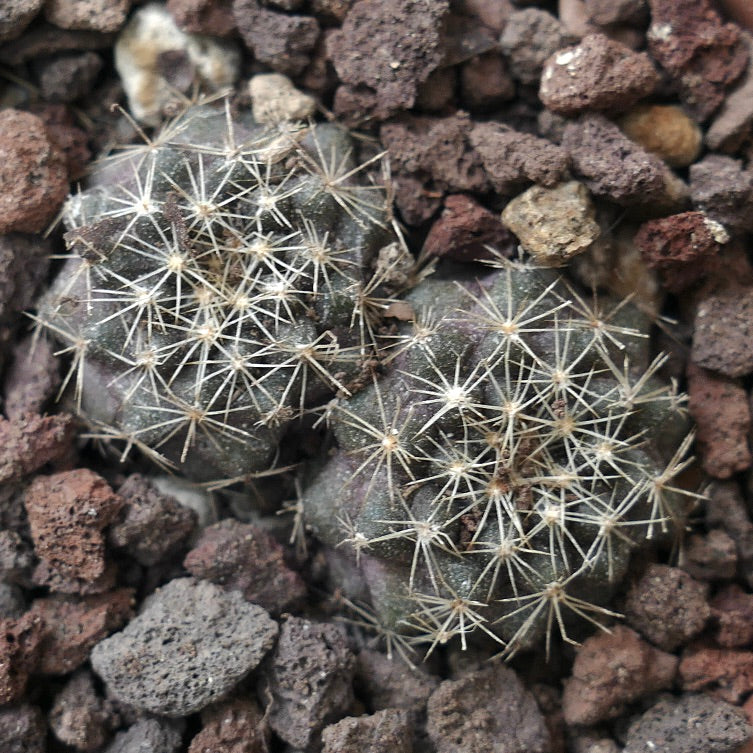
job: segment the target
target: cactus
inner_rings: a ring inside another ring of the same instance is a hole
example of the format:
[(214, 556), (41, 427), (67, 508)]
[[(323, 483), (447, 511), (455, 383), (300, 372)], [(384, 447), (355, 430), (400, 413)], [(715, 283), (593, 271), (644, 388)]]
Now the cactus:
[(337, 393), (347, 396), (377, 349), (377, 331), (389, 294), (405, 282), (407, 251), (393, 228), (385, 188), (368, 178), (371, 167), (378, 168), (381, 154), (358, 166), (348, 132), (331, 124), (266, 127), (206, 104), (189, 109), (154, 138), (95, 163), (87, 190), (69, 199), (64, 210), (68, 259), (40, 306), (36, 320), (72, 358), (64, 386), (74, 387), (76, 407), (98, 437), (142, 450), (158, 461), (199, 480), (241, 478), (268, 468), (286, 428), (312, 406)]
[(329, 405), (326, 414), (338, 446), (312, 476), (302, 495), (305, 520), (331, 551), (340, 573), (355, 568), (358, 575), (345, 578), (347, 597), (371, 602), (369, 611), (354, 601), (359, 623), (367, 616), (392, 641), (427, 644), (427, 653), (456, 636), (464, 649), (469, 636), (493, 638), (507, 655), (532, 646), (558, 629), (565, 641), (574, 642), (569, 630), (574, 618), (598, 624), (614, 615), (605, 605), (625, 574), (631, 552), (646, 541), (668, 536), (684, 518), (688, 494), (674, 485), (692, 440), (679, 394), (656, 376), (665, 358), (648, 362), (647, 319), (628, 302), (587, 301), (555, 271), (506, 261), (478, 280), (459, 273), (427, 278), (405, 297), (414, 312), (413, 321), (401, 325), (383, 358), (388, 373), (357, 394)]

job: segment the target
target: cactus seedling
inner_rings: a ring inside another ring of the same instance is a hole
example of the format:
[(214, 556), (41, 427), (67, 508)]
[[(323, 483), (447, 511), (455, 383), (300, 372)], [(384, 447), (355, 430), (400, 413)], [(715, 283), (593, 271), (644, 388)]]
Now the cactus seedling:
[(70, 198), (64, 212), (69, 258), (39, 308), (38, 321), (73, 359), (65, 382), (73, 384), (77, 406), (97, 435), (142, 449), (157, 461), (179, 468), (194, 479), (237, 478), (269, 468), (285, 428), (311, 406), (339, 391), (343, 396), (377, 349), (376, 330), (390, 293), (401, 285), (405, 252), (392, 226), (384, 187), (368, 180), (369, 166), (378, 167), (381, 154), (362, 165), (355, 163), (353, 143), (347, 131), (330, 124), (265, 128), (204, 104), (190, 108), (152, 140), (96, 163), (87, 190)]
[(389, 365), (388, 375), (327, 411), (338, 448), (305, 488), (302, 507), (317, 536), (337, 555), (346, 550), (361, 579), (348, 578), (350, 599), (365, 598), (373, 604), (373, 618), (391, 640), (402, 631), (411, 642), (426, 643), (428, 653), (455, 636), (465, 648), (469, 635), (485, 635), (502, 644), (507, 655), (530, 646), (557, 629), (571, 643), (569, 627), (575, 617), (594, 623), (613, 614), (605, 605), (627, 570), (630, 553), (645, 541), (668, 535), (683, 517), (683, 492), (672, 482), (685, 466), (690, 438), (680, 396), (655, 376), (664, 360), (647, 361), (646, 319), (630, 304), (617, 304), (606, 317), (600, 301), (591, 306), (554, 271), (507, 261), (481, 279), (431, 277), (406, 296), (415, 313), (413, 321), (402, 325), (384, 359)]

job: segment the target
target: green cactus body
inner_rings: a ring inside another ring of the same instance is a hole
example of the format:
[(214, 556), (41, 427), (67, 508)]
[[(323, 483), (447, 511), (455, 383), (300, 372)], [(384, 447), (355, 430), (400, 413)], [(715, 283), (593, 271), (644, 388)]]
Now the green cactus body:
[(328, 414), (339, 448), (310, 481), (303, 496), (305, 514), (317, 537), (340, 552), (347, 547), (359, 567), (379, 624), (386, 633), (401, 632), (432, 649), (452, 638), (485, 635), (503, 644), (507, 654), (531, 646), (558, 627), (566, 641), (573, 617), (595, 622), (613, 614), (604, 606), (626, 572), (632, 549), (675, 530), (687, 505), (671, 481), (685, 467), (688, 425), (677, 394), (653, 376), (663, 361), (647, 362), (646, 320), (633, 306), (617, 306), (605, 320), (553, 271), (510, 262), (478, 279), (427, 278), (406, 296), (416, 314), (413, 322), (403, 324), (386, 354), (387, 374)]
[(376, 350), (375, 332), (390, 270), (379, 267), (380, 251), (399, 241), (389, 225), (385, 189), (367, 182), (364, 170), (354, 162), (351, 136), (332, 124), (267, 129), (206, 105), (191, 108), (151, 142), (96, 163), (86, 191), (69, 199), (64, 215), (70, 257), (40, 306), (38, 320), (74, 358), (67, 382), (74, 383), (79, 410), (97, 433), (140, 449), (196, 479), (237, 478), (268, 468), (284, 431), (293, 419), (335, 393), (348, 395), (348, 385)]

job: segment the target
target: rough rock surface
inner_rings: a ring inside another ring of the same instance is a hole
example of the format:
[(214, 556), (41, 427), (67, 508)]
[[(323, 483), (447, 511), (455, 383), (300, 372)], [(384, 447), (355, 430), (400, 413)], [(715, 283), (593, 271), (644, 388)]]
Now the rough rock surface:
[(546, 106), (555, 112), (570, 116), (586, 111), (623, 112), (638, 100), (651, 94), (657, 85), (659, 78), (648, 56), (644, 53), (638, 53), (602, 34), (589, 34), (578, 45), (559, 50), (546, 61), (542, 74), (539, 95)]
[(38, 707), (27, 704), (0, 709), (0, 748), (6, 753), (46, 753), (46, 724), (44, 716)]
[(265, 73), (253, 76), (249, 82), (249, 93), (252, 99), (254, 119), (259, 123), (268, 123), (273, 124), (288, 120), (305, 120), (314, 115), (316, 108), (316, 102), (313, 97), (300, 91), (287, 76), (277, 73)]
[(95, 81), (101, 70), (103, 65), (102, 57), (97, 53), (90, 51), (77, 54), (66, 54), (49, 58), (40, 62), (36, 68), (42, 95), (45, 99), (51, 102), (73, 102), (91, 91)]
[(600, 234), (600, 229), (595, 220), (595, 209), (587, 188), (579, 181), (569, 181), (550, 189), (533, 186), (507, 204), (502, 213), (502, 221), (518, 238), (523, 248), (536, 257), (537, 262), (546, 266), (559, 266), (575, 255), (584, 252)]
[(753, 170), (744, 168), (742, 161), (726, 156), (711, 154), (690, 167), (690, 187), (693, 204), (713, 219), (721, 223), (731, 231), (753, 231)]
[(726, 580), (735, 577), (737, 566), (737, 553), (735, 541), (724, 531), (720, 529), (714, 529), (704, 534), (692, 534), (685, 540), (680, 564), (683, 569), (696, 579), (705, 581)]
[(751, 416), (746, 391), (737, 381), (711, 372), (689, 363), (687, 367), (689, 401), (688, 406), (689, 413), (696, 423), (696, 440), (704, 470), (716, 478), (725, 479), (740, 471), (747, 469), (752, 464), (751, 452), (748, 445), (748, 436), (751, 425)]
[(505, 25), (500, 40), (500, 46), (508, 61), (512, 75), (524, 84), (537, 84), (541, 76), (544, 64), (549, 57), (572, 41), (572, 38), (558, 19), (547, 11), (537, 8), (523, 8), (512, 12)]
[(751, 735), (753, 731), (746, 721), (742, 712), (734, 706), (702, 694), (685, 694), (679, 698), (666, 697), (655, 704), (629, 725), (624, 753), (646, 753), (651, 750), (666, 753), (734, 753)]
[(355, 667), (355, 658), (347, 644), (347, 634), (341, 625), (314, 622), (296, 617), (291, 617), (282, 624), (277, 647), (266, 668), (263, 684), (274, 699), (269, 718), (270, 726), (284, 741), (294, 747), (304, 749), (318, 741), (323, 727), (345, 715), (353, 702), (352, 680)]
[(293, 76), (300, 74), (308, 64), (320, 33), (319, 25), (313, 16), (299, 15), (289, 15), (266, 8), (257, 0), (233, 0), (233, 11), (239, 32), (247, 47), (251, 50), (258, 61), (281, 73)]
[(44, 633), (45, 627), (37, 615), (27, 613), (17, 619), (0, 619), (0, 706), (20, 700), (26, 688), (29, 674), (35, 670), (38, 661), (39, 645)]
[(656, 691), (671, 687), (678, 664), (678, 657), (659, 650), (642, 640), (636, 632), (623, 625), (616, 625), (610, 633), (602, 632), (586, 640), (577, 652), (571, 677), (565, 680), (565, 687), (562, 701), (565, 721), (572, 725), (590, 725), (619, 716), (625, 711), (627, 704)]
[(531, 182), (550, 188), (554, 186), (564, 178), (569, 165), (568, 155), (565, 149), (544, 139), (514, 130), (499, 123), (488, 122), (475, 124), (469, 135), (470, 142), (481, 158), (482, 164), (492, 186), (496, 192), (505, 195), (513, 194)]
[(693, 343), (691, 353), (692, 361), (702, 367), (732, 378), (744, 376), (753, 372), (753, 350), (750, 345), (753, 338), (753, 287), (745, 287), (733, 285), (702, 298), (698, 305), (694, 321)]
[(417, 0), (407, 3), (396, 0), (360, 0), (351, 6), (340, 29), (327, 37), (327, 53), (341, 81), (355, 89), (366, 89), (375, 99), (373, 114), (382, 119), (399, 110), (411, 108), (415, 102), (418, 87), (441, 62), (443, 52), (440, 46), (439, 26), (449, 7), (449, 0)]
[[(163, 719), (146, 718), (138, 721), (126, 730), (117, 733), (110, 744), (104, 749), (103, 753), (178, 753), (182, 746), (181, 734), (174, 724), (167, 720)], [(226, 753), (220, 749), (211, 753)], [(227, 753), (244, 753), (240, 751), (228, 751)]]
[(748, 59), (748, 51), (740, 36), (740, 30), (736, 25), (722, 22), (709, 0), (649, 0), (651, 23), (647, 34), (649, 50), (652, 56), (669, 74), (683, 102), (693, 116), (702, 121), (709, 117), (723, 100), (726, 89), (744, 72)]
[(716, 527), (722, 528), (734, 541), (737, 549), (739, 573), (746, 581), (753, 588), (753, 523), (750, 519), (739, 485), (733, 481), (715, 481), (708, 486), (707, 491), (709, 502), (706, 507), (706, 525), (711, 528)]
[(122, 631), (99, 643), (91, 653), (91, 664), (115, 697), (139, 709), (166, 716), (184, 716), (200, 710), (225, 695), (257, 665), (273, 645), (278, 628), (263, 608), (247, 603), (238, 592), (226, 592), (211, 583), (184, 578), (171, 581), (146, 599), (139, 614)]
[(167, 0), (167, 7), (179, 27), (185, 32), (220, 37), (231, 36), (236, 30), (236, 24), (232, 9), (232, 0)]
[(454, 680), (444, 680), (429, 698), (427, 730), (438, 753), (550, 753), (550, 739), (544, 718), (533, 697), (525, 688), (513, 670), (501, 664), (493, 664)]
[(683, 652), (679, 667), (679, 678), (682, 689), (688, 691), (707, 691), (716, 697), (738, 706), (753, 689), (753, 652), (741, 650), (721, 648), (700, 644), (688, 647)]
[(707, 599), (708, 586), (695, 580), (682, 570), (664, 565), (653, 564), (649, 566), (641, 578), (632, 584), (627, 594), (624, 609), (626, 621), (655, 645), (665, 651), (672, 651), (689, 640), (703, 629), (711, 614)]
[(266, 720), (256, 701), (251, 698), (235, 698), (208, 707), (201, 713), (202, 729), (193, 738), (188, 749), (188, 753), (269, 753), (268, 741), (269, 733)]
[(272, 614), (277, 615), (291, 608), (305, 597), (306, 589), (301, 577), (286, 566), (283, 560), (283, 550), (273, 537), (260, 528), (231, 519), (227, 519), (204, 529), (194, 547), (185, 558), (184, 567), (195, 577), (208, 580), (228, 590), (239, 590), (248, 601), (261, 606)]
[(56, 696), (49, 717), (49, 724), (58, 740), (81, 751), (94, 751), (100, 748), (109, 738), (110, 709), (96, 691), (92, 674), (87, 670), (81, 670), (72, 676)]
[(716, 263), (719, 250), (730, 238), (721, 224), (711, 219), (702, 212), (692, 211), (645, 222), (635, 236), (634, 240), (648, 266), (660, 273), (664, 287), (671, 292), (680, 292), (703, 280)]
[(196, 526), (197, 516), (193, 510), (181, 504), (173, 497), (162, 494), (146, 477), (133, 473), (117, 490), (124, 502), (122, 509), (110, 528), (108, 541), (114, 547), (123, 549), (141, 564), (149, 566), (178, 551), (183, 547), (187, 548), (188, 539)]
[(0, 7), (0, 42), (5, 42), (19, 37), (41, 9), (45, 0), (5, 0)]
[(51, 476), (37, 476), (27, 489), (24, 500), (28, 516), (36, 554), (54, 570), (64, 576), (74, 577), (91, 582), (103, 575), (105, 571), (105, 536), (103, 531), (113, 520), (122, 505), (122, 500), (114, 494), (104, 479), (88, 469), (59, 472)]
[(131, 4), (131, 0), (46, 0), (44, 8), (45, 17), (52, 24), (65, 29), (98, 31), (107, 33), (118, 31), (124, 23)]
[(402, 709), (386, 709), (370, 715), (355, 717), (347, 717), (325, 728), (322, 733), (323, 753), (350, 753), (355, 750), (361, 753), (413, 753), (411, 722), (408, 713)]
[(726, 648), (738, 648), (750, 645), (753, 641), (753, 594), (747, 593), (738, 584), (732, 583), (724, 588), (714, 596), (710, 603), (715, 626), (714, 639), (719, 646)]
[(4, 135), (0, 147), (0, 235), (13, 231), (32, 233), (44, 231), (59, 209), (68, 191), (68, 176), (62, 152), (50, 139), (42, 121), (33, 114), (9, 108), (0, 111), (0, 131)]
[(460, 98), (463, 106), (474, 112), (489, 112), (497, 108), (505, 102), (514, 98), (515, 92), (515, 83), (509, 74), (504, 58), (494, 50), (476, 56), (465, 62), (460, 68)]

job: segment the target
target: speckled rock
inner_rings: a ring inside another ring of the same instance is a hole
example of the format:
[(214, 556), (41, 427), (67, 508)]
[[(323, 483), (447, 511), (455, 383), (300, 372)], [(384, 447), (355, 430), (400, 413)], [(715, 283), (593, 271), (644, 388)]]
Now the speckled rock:
[(351, 6), (340, 29), (326, 38), (328, 55), (341, 81), (352, 88), (365, 88), (375, 95), (374, 115), (379, 118), (387, 117), (397, 111), (410, 108), (415, 103), (417, 88), (442, 61), (443, 50), (440, 45), (441, 22), (449, 10), (449, 0), (419, 0), (409, 3), (398, 0), (360, 0)]
[(703, 534), (698, 533), (692, 534), (685, 539), (679, 566), (697, 580), (708, 581), (715, 581), (728, 580), (735, 577), (737, 566), (737, 553), (735, 541), (724, 531), (720, 529), (714, 529)]
[(587, 639), (577, 651), (571, 677), (565, 680), (565, 686), (562, 702), (565, 721), (570, 725), (590, 725), (619, 716), (624, 713), (628, 704), (646, 695), (672, 686), (678, 663), (678, 657), (659, 650), (642, 640), (636, 632), (623, 625), (616, 625), (609, 633), (601, 632)]
[(44, 716), (38, 707), (27, 704), (0, 709), (0, 748), (6, 753), (46, 753), (46, 725)]
[(722, 290), (706, 296), (699, 303), (695, 314), (691, 358), (697, 365), (733, 378), (744, 376), (753, 372), (753, 350), (750, 343), (753, 338), (753, 288), (733, 285)]
[(744, 71), (748, 61), (748, 51), (740, 36), (740, 30), (736, 25), (722, 22), (709, 0), (649, 0), (651, 23), (647, 35), (649, 50), (652, 56), (670, 75), (684, 104), (693, 116), (702, 122), (718, 108), (724, 98), (726, 90)]
[(480, 156), (485, 171), (492, 186), (496, 192), (505, 195), (513, 194), (531, 183), (551, 188), (563, 179), (569, 166), (569, 158), (565, 149), (545, 139), (517, 131), (502, 124), (493, 122), (475, 124), (469, 134), (470, 142)]
[(413, 753), (411, 722), (407, 712), (401, 709), (386, 709), (373, 714), (356, 717), (348, 717), (325, 728), (322, 734), (323, 747), (321, 753), (349, 753), (356, 750), (360, 753)]
[[(602, 115), (590, 113), (567, 125), (564, 131), (562, 144), (569, 152), (574, 173), (582, 179), (591, 192), (623, 206), (671, 206), (675, 201), (671, 171), (660, 159), (626, 137), (615, 124)], [(685, 201), (689, 197), (685, 188)]]
[(0, 7), (0, 42), (4, 42), (18, 38), (39, 12), (44, 4), (44, 0), (5, 0)]
[(720, 527), (734, 540), (737, 549), (739, 573), (747, 583), (749, 587), (753, 587), (753, 523), (750, 519), (739, 485), (736, 481), (715, 481), (708, 485), (706, 492), (710, 498), (706, 506), (706, 526), (711, 527)]
[(660, 700), (629, 725), (623, 753), (647, 753), (652, 750), (664, 753), (733, 753), (750, 737), (753, 730), (747, 723), (741, 710), (729, 704), (702, 694), (684, 694), (678, 698), (669, 696)]
[(646, 54), (636, 52), (602, 34), (592, 34), (585, 37), (578, 45), (559, 50), (546, 61), (542, 75), (539, 96), (548, 108), (560, 114), (572, 116), (584, 111), (598, 111), (621, 112), (627, 109), (638, 100), (652, 93), (658, 82), (658, 76)]
[(72, 440), (75, 430), (73, 419), (70, 415), (62, 414), (44, 417), (28, 413), (10, 421), (0, 418), (0, 483), (18, 480), (50, 463), (58, 463), (70, 457)]
[(92, 582), (105, 573), (105, 539), (104, 530), (114, 519), (123, 503), (102, 477), (87, 469), (79, 469), (46, 476), (37, 476), (27, 489), (24, 498), (36, 555), (62, 576), (70, 576)]
[(454, 680), (444, 680), (429, 698), (428, 709), (427, 731), (438, 753), (550, 753), (550, 738), (544, 719), (531, 693), (527, 691), (513, 670), (501, 664), (492, 664)]
[(267, 73), (254, 75), (249, 82), (249, 91), (252, 101), (254, 119), (259, 123), (277, 123), (287, 120), (305, 120), (314, 114), (316, 107), (314, 98), (300, 91), (287, 76), (277, 73)]
[(257, 665), (272, 646), (278, 631), (277, 625), (260, 606), (247, 603), (239, 592), (227, 592), (209, 582), (184, 578), (171, 581), (146, 599), (139, 614), (122, 631), (99, 643), (92, 652), (91, 661), (94, 669), (106, 683), (109, 691), (114, 697), (139, 709), (165, 716), (184, 716), (200, 710), (225, 695)]
[(232, 84), (238, 75), (240, 60), (237, 47), (233, 42), (185, 33), (178, 28), (169, 12), (162, 4), (150, 3), (135, 12), (119, 36), (115, 48), (115, 64), (128, 98), (129, 109), (136, 118), (148, 125), (157, 125), (165, 113), (176, 105), (175, 89), (188, 91), (196, 81), (211, 91), (219, 90)]
[(721, 223), (732, 232), (753, 232), (753, 170), (745, 168), (741, 160), (721, 155), (711, 154), (690, 167), (690, 187), (693, 204), (713, 219)]
[(36, 668), (39, 654), (39, 646), (44, 633), (45, 627), (38, 615), (27, 613), (16, 619), (8, 618), (0, 620), (0, 706), (20, 701), (26, 689), (29, 676)]
[(503, 103), (514, 98), (515, 94), (515, 83), (508, 71), (507, 65), (503, 57), (497, 51), (490, 51), (482, 54), (477, 55), (463, 63), (460, 70), (460, 97), (462, 105), (473, 112), (488, 112), (497, 108)]
[(167, 8), (180, 28), (187, 33), (207, 35), (218, 37), (225, 37), (233, 35), (236, 31), (236, 24), (232, 8), (232, 0), (167, 0)]
[(648, 9), (646, 0), (585, 0), (585, 6), (591, 21), (600, 26), (609, 26), (615, 24), (640, 24), (647, 16)]
[(269, 731), (267, 722), (261, 709), (253, 698), (245, 697), (231, 699), (212, 705), (201, 712), (202, 728), (193, 738), (188, 749), (188, 753), (269, 753)]
[(547, 11), (537, 8), (525, 8), (511, 12), (500, 38), (500, 46), (508, 61), (512, 75), (524, 84), (537, 84), (540, 78), (544, 64), (551, 55), (574, 40), (557, 18)]
[(661, 274), (664, 287), (671, 292), (680, 292), (703, 280), (716, 263), (719, 250), (730, 238), (723, 226), (703, 213), (694, 211), (677, 214), (643, 223), (635, 236), (635, 242), (648, 266)]
[(355, 667), (355, 658), (348, 646), (347, 635), (342, 625), (319, 623), (296, 617), (290, 617), (282, 625), (277, 647), (265, 670), (265, 676), (262, 681), (273, 699), (269, 720), (270, 727), (286, 742), (296, 748), (305, 749), (318, 743), (323, 727), (346, 715), (353, 701), (352, 679)]
[(40, 62), (36, 67), (41, 92), (44, 99), (53, 102), (72, 102), (91, 92), (95, 81), (103, 65), (102, 57), (94, 52), (90, 51), (77, 54), (67, 54), (46, 59)]
[(753, 651), (720, 648), (699, 643), (686, 648), (683, 652), (679, 667), (679, 684), (684, 691), (707, 691), (715, 697), (737, 705), (753, 690)]
[(257, 0), (233, 0), (233, 11), (240, 35), (257, 60), (278, 72), (293, 76), (300, 74), (308, 64), (320, 33), (320, 29), (316, 19), (311, 16), (298, 14), (290, 15), (266, 8)]
[(725, 587), (714, 596), (710, 603), (715, 626), (714, 635), (714, 641), (720, 646), (726, 648), (738, 648), (747, 646), (753, 642), (753, 594), (747, 592), (734, 582)]
[(49, 717), (49, 724), (55, 736), (61, 742), (81, 751), (96, 751), (108, 740), (110, 732), (110, 713), (103, 699), (98, 695), (94, 685), (94, 676), (87, 670), (80, 670), (69, 679), (55, 698)]
[(103, 32), (114, 32), (119, 30), (124, 23), (131, 5), (131, 0), (46, 0), (44, 8), (45, 17), (51, 23), (61, 28), (76, 30), (89, 30)]
[[(138, 721), (126, 730), (117, 733), (110, 744), (104, 749), (103, 753), (178, 753), (182, 746), (181, 733), (171, 721), (163, 719), (146, 718)], [(223, 751), (216, 751), (212, 753), (226, 753)]]
[(0, 131), (4, 135), (0, 144), (0, 235), (14, 231), (31, 233), (42, 232), (54, 217), (68, 192), (68, 176), (63, 155), (58, 146), (51, 141), (42, 121), (33, 114), (13, 109), (0, 110)]
[(587, 188), (579, 181), (569, 181), (552, 188), (534, 186), (512, 200), (502, 212), (502, 221), (518, 238), (523, 248), (536, 257), (537, 262), (546, 266), (559, 266), (575, 255), (584, 251), (601, 233), (595, 218), (595, 209)]
[(648, 567), (642, 577), (631, 585), (627, 594), (624, 607), (626, 621), (655, 645), (665, 651), (672, 651), (689, 640), (703, 629), (711, 614), (707, 599), (708, 585), (695, 580), (681, 569), (663, 565), (653, 564)]
[(52, 398), (60, 384), (60, 376), (57, 369), (57, 360), (53, 353), (53, 348), (49, 342), (42, 340), (38, 341), (33, 349), (32, 334), (18, 342), (12, 351), (13, 357), (7, 368), (3, 385), (3, 409), (7, 417), (13, 421), (18, 421), (25, 414), (41, 414), (47, 402)]
[(700, 151), (702, 140), (702, 132), (696, 123), (677, 105), (643, 105), (635, 108), (620, 118), (619, 126), (627, 136), (648, 151), (660, 157), (672, 167), (685, 167), (694, 162)]

